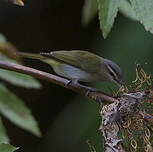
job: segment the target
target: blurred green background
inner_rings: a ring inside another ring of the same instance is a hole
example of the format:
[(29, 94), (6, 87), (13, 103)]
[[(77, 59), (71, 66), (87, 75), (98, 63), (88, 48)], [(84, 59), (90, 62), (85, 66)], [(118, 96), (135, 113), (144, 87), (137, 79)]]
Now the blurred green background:
[[(0, 33), (4, 34), (10, 42), (16, 46), (20, 51), (31, 52), (45, 52), (55, 50), (64, 50), (78, 49), (91, 51), (117, 62), (121, 67), (123, 71), (125, 80), (129, 85), (135, 78), (135, 68), (137, 63), (141, 64), (146, 71), (152, 74), (153, 70), (152, 67), (153, 63), (152, 59), (153, 55), (152, 51), (153, 47), (153, 35), (145, 31), (142, 25), (122, 16), (122, 14), (118, 14), (113, 29), (106, 40), (103, 39), (99, 26), (99, 22), (97, 16), (86, 26), (81, 25), (82, 9), (84, 1), (80, 0), (75, 1), (67, 0), (27, 0), (24, 7), (9, 4), (5, 1), (0, 1)], [(87, 152), (91, 151), (86, 141), (89, 141), (95, 148), (97, 152), (102, 151), (103, 147), (101, 134), (98, 130), (101, 120), (99, 113), (100, 110), (97, 104), (71, 91), (49, 83), (42, 80), (43, 88), (39, 90), (19, 88), (9, 84), (7, 85), (14, 93), (25, 101), (32, 111), (38, 122), (44, 137), (38, 138), (20, 129), (6, 120), (4, 122), (13, 145), (22, 147), (17, 152), (73, 152)], [(30, 60), (24, 60), (26, 65), (32, 67), (45, 71), (53, 73), (52, 69), (46, 64), (34, 60)], [(114, 85), (110, 83), (102, 83), (94, 85), (96, 87), (112, 94), (116, 89)]]

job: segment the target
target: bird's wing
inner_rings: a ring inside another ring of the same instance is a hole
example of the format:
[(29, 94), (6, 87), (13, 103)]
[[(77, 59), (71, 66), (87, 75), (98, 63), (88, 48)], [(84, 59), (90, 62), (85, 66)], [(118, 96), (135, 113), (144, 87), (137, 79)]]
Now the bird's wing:
[(76, 67), (88, 72), (93, 73), (95, 73), (100, 70), (99, 69), (101, 65), (101, 61), (103, 58), (87, 51), (83, 51), (76, 50), (72, 51), (54, 51), (50, 53), (41, 53), (41, 55), (45, 55), (44, 56), (53, 58), (58, 60), (62, 62)]

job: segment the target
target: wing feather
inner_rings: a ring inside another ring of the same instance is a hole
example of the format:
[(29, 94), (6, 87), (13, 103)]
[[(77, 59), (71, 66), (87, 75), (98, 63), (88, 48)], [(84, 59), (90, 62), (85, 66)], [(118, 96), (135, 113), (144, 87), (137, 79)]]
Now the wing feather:
[(72, 51), (54, 51), (50, 53), (49, 52), (49, 56), (54, 58), (65, 63), (76, 67), (88, 72), (93, 73), (97, 73), (101, 67), (101, 61), (103, 58), (99, 56), (94, 54), (87, 51), (83, 51), (76, 50)]

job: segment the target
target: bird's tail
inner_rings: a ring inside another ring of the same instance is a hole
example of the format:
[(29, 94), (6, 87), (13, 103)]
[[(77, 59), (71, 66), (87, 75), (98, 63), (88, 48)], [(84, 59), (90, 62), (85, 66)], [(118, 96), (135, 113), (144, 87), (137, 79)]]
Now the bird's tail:
[(23, 52), (17, 52), (17, 55), (22, 58), (36, 59), (49, 64), (49, 65), (53, 65), (54, 66), (58, 64), (60, 63), (55, 60), (51, 58), (48, 58), (40, 53), (40, 54), (31, 53)]
[(34, 59), (43, 60), (44, 58), (42, 55), (33, 53), (17, 52), (17, 54), (19, 57), (26, 58)]

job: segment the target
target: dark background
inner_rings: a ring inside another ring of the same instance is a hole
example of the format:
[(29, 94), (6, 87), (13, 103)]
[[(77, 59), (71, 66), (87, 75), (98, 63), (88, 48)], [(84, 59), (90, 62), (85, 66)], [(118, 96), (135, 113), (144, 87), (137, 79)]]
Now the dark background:
[[(125, 80), (128, 84), (135, 79), (135, 67), (137, 63), (140, 63), (149, 74), (153, 72), (152, 50), (153, 46), (153, 36), (144, 30), (143, 26), (122, 16), (123, 15), (119, 13), (111, 33), (105, 41), (103, 38), (99, 26), (99, 22), (97, 17), (94, 18), (89, 25), (85, 26), (81, 25), (82, 8), (85, 1), (79, 0), (75, 1), (69, 0), (27, 0), (24, 7), (20, 7), (15, 5), (10, 4), (3, 0), (4, 1), (0, 1), (0, 33), (4, 34), (10, 42), (16, 46), (20, 51), (31, 52), (46, 52), (54, 50), (67, 50), (78, 49), (91, 51), (114, 61), (118, 63), (123, 70)], [(19, 88), (8, 84), (6, 85), (18, 96), (23, 99), (30, 108), (39, 123), (43, 136), (42, 138), (38, 138), (17, 127), (6, 120), (4, 120), (9, 135), (13, 145), (21, 147), (17, 152), (52, 152), (72, 152), (89, 152), (90, 150), (86, 142), (88, 139), (98, 152), (102, 149), (102, 139), (98, 128), (100, 123), (99, 110), (100, 110), (97, 104), (71, 91), (50, 83), (43, 81), (41, 81), (43, 88), (39, 90)], [(24, 60), (26, 65), (49, 72), (53, 72), (51, 68), (46, 64), (33, 60)], [(116, 89), (114, 85), (110, 83), (102, 83), (94, 85), (98, 88), (111, 93)]]

